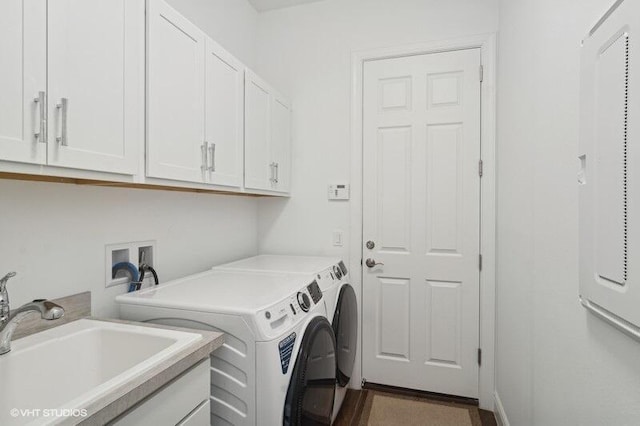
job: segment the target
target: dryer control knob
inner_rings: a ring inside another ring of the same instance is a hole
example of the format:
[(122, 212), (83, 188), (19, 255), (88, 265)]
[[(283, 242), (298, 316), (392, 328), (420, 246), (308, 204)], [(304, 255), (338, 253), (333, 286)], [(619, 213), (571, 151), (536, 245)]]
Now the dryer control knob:
[(297, 297), (298, 303), (302, 311), (307, 312), (308, 312), (311, 306), (311, 302), (307, 294), (302, 292), (298, 292)]

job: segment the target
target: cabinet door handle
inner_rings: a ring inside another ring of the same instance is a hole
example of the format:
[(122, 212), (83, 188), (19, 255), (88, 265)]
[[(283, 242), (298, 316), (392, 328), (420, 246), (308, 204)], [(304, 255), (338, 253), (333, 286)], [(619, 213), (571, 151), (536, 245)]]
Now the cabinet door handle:
[(210, 154), (210, 169), (208, 169), (212, 172), (215, 172), (216, 170), (215, 162), (216, 158), (216, 144), (212, 142), (209, 148)]
[(60, 143), (61, 146), (68, 146), (68, 131), (67, 127), (68, 105), (68, 98), (61, 98), (61, 101), (56, 106), (59, 112), (61, 118), (60, 131), (60, 136), (56, 136), (56, 142)]
[(203, 145), (201, 145), (202, 161), (201, 170), (205, 173), (208, 169), (208, 154), (209, 146), (208, 148), (209, 143), (205, 141)]
[(36, 103), (39, 115), (38, 124), (38, 129), (34, 133), (35, 138), (39, 140), (40, 143), (46, 143), (46, 105), (45, 92), (41, 90), (38, 94), (38, 97), (34, 98), (34, 102)]
[(274, 172), (275, 174), (274, 168), (274, 164), (272, 161), (269, 165), (270, 169), (270, 176), (269, 181), (273, 183), (275, 182), (275, 177)]
[(275, 167), (275, 183), (278, 183), (279, 181), (279, 163), (276, 162), (274, 165)]

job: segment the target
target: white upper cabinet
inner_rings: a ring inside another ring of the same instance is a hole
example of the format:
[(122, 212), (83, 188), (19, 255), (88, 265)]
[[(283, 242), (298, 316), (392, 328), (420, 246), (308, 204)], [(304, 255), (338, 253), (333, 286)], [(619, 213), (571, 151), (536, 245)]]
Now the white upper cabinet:
[(209, 182), (219, 185), (238, 187), (242, 186), (242, 166), (244, 125), (243, 124), (244, 102), (244, 66), (215, 42), (208, 38), (206, 42), (205, 85), (206, 89), (205, 112), (205, 137), (208, 151), (209, 171)]
[(270, 96), (268, 86), (254, 74), (247, 70), (245, 76), (245, 187), (251, 189), (270, 190), (275, 173), (269, 150), (269, 136)]
[(148, 14), (148, 162), (147, 175), (151, 177), (240, 188), (242, 184), (243, 99), (244, 66), (236, 59), (180, 14), (161, 0), (150, 0)]
[(3, 0), (0, 6), (0, 49), (3, 59), (0, 69), (0, 159), (13, 161), (123, 174), (135, 174), (138, 170), (138, 152), (144, 137), (144, 0), (30, 0)]
[(139, 148), (144, 139), (144, 0), (55, 0), (48, 2), (48, 42), (49, 130), (48, 161), (49, 165), (127, 174), (135, 174), (138, 170), (138, 158)]
[(291, 158), (290, 125), (290, 107), (287, 101), (275, 92), (272, 88), (253, 73), (247, 70), (245, 74), (245, 188), (286, 193), (290, 190)]
[(289, 103), (283, 98), (277, 95), (273, 95), (271, 99), (271, 126), (270, 131), (271, 139), (270, 143), (271, 147), (271, 162), (274, 166), (275, 170), (275, 177), (272, 185), (274, 190), (281, 192), (290, 192), (291, 166), (291, 109)]
[(46, 28), (46, 0), (1, 0), (0, 5), (0, 50), (2, 58), (0, 68), (0, 159), (27, 163), (44, 164), (46, 160)]
[(287, 101), (205, 33), (163, 0), (1, 0), (0, 8), (0, 171), (11, 172), (135, 182), (286, 196), (290, 190), (291, 163), (290, 106)]
[(203, 182), (207, 171), (204, 129), (204, 108), (205, 88), (204, 84), (205, 34), (162, 0), (149, 0), (147, 14), (148, 26), (147, 55), (148, 59), (147, 88), (147, 175), (152, 177), (194, 182)]

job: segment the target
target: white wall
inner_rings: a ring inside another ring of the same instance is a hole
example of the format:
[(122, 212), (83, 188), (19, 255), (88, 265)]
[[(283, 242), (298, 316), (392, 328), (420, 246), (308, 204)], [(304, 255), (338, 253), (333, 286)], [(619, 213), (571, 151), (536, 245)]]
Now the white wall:
[[(113, 300), (115, 295), (126, 290), (124, 286), (105, 290), (105, 244), (149, 240), (157, 240), (157, 263), (160, 279), (164, 281), (207, 269), (213, 264), (255, 254), (257, 250), (257, 201), (253, 198), (216, 195), (108, 188), (0, 180), (0, 275), (15, 269), (19, 274), (9, 285), (12, 305), (17, 306), (35, 298), (56, 298), (91, 289), (94, 304), (93, 314), (100, 316), (117, 316), (117, 308)], [(257, 13), (246, 0), (168, 0), (172, 5), (245, 63), (254, 63), (254, 47)]]
[(578, 274), (577, 171), (580, 40), (614, 0), (501, 0), (500, 19), (498, 86), (498, 211), (497, 390), (511, 425), (561, 426), (566, 425), (640, 425), (640, 343), (634, 341), (587, 313), (578, 303)]
[(257, 206), (255, 200), (245, 197), (70, 185), (0, 180), (0, 275), (14, 269), (19, 274), (10, 281), (9, 288), (12, 306), (16, 307), (34, 298), (55, 298), (91, 290), (94, 316), (118, 317), (118, 310), (112, 298), (126, 290), (126, 285), (105, 289), (105, 244), (139, 241), (156, 240), (156, 266), (161, 282), (208, 269), (214, 264), (256, 254), (257, 245)]
[[(497, 0), (462, 0), (450, 1), (428, 0), (327, 0), (321, 2), (259, 14), (257, 37), (257, 71), (293, 100), (293, 117), (294, 160), (292, 198), (288, 201), (268, 199), (260, 200), (259, 229), (260, 252), (338, 255), (348, 259), (349, 202), (328, 202), (327, 197), (327, 184), (350, 182), (350, 123), (351, 53), (358, 50), (453, 38), (465, 35), (493, 32), (497, 30)], [(344, 230), (345, 245), (341, 249), (332, 245), (333, 230)]]
[(258, 13), (247, 0), (165, 0), (217, 42), (248, 66), (253, 66), (255, 58), (255, 42)]

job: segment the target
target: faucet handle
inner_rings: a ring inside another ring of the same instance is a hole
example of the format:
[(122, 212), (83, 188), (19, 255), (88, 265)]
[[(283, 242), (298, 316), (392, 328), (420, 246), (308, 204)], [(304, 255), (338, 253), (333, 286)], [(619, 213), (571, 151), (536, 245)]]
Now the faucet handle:
[(16, 272), (9, 272), (1, 279), (0, 280), (0, 292), (4, 292), (6, 289), (6, 285), (9, 279), (14, 277), (16, 276)]
[(0, 324), (6, 323), (9, 320), (10, 314), (9, 296), (6, 287), (8, 280), (16, 275), (16, 272), (10, 272), (0, 279)]

